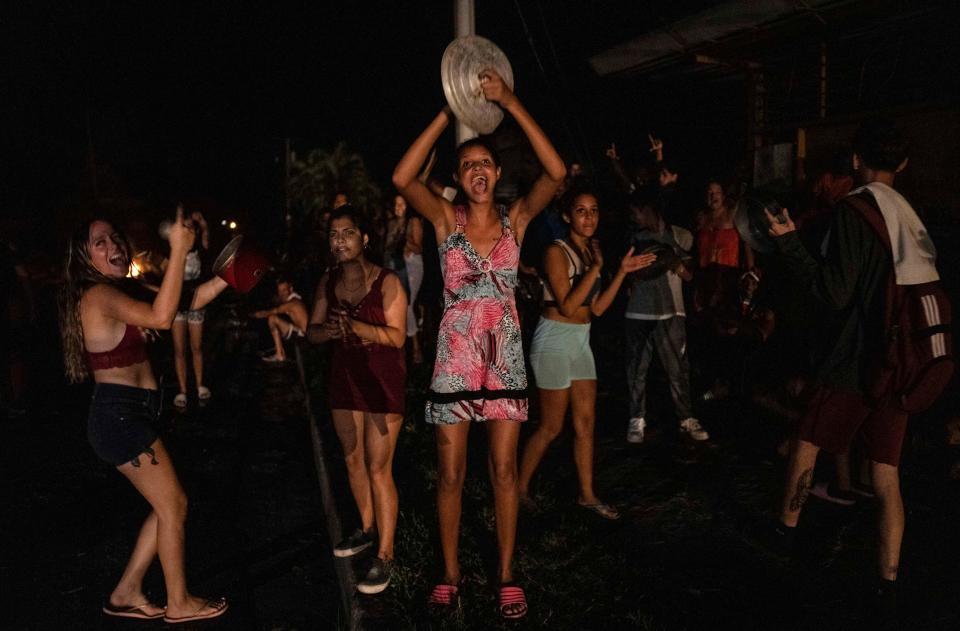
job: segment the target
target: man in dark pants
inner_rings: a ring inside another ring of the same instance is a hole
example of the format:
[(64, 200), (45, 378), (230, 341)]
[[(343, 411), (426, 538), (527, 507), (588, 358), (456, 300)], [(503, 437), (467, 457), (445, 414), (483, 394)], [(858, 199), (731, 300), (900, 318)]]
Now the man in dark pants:
[[(692, 413), (686, 331), (686, 321), (681, 283), (693, 277), (679, 256), (676, 265), (658, 277), (649, 280), (635, 274), (631, 282), (629, 299), (625, 314), (626, 370), (629, 398), (630, 421), (628, 425), (627, 442), (640, 444), (644, 440), (646, 424), (646, 387), (647, 373), (655, 350), (667, 374), (680, 432), (696, 441), (708, 440), (709, 435)], [(635, 243), (655, 241), (669, 245), (678, 254), (686, 253), (692, 246), (693, 238), (689, 231), (666, 223), (662, 216), (662, 197), (656, 189), (645, 187), (632, 193), (628, 202), (635, 230), (632, 236)]]
[(871, 463), (872, 482), (879, 502), (879, 602), (875, 611), (884, 611), (889, 624), (895, 614), (895, 589), (904, 525), (904, 512), (899, 483), (898, 466), (908, 415), (888, 400), (877, 402), (864, 397), (870, 376), (870, 361), (875, 361), (883, 340), (884, 295), (892, 273), (901, 286), (938, 280), (933, 245), (911, 206), (892, 188), (896, 174), (907, 166), (906, 144), (900, 131), (889, 121), (876, 120), (864, 123), (853, 138), (853, 165), (865, 185), (850, 194), (868, 193), (862, 197), (881, 212), (898, 248), (897, 262), (866, 219), (849, 201), (841, 201), (831, 224), (825, 260), (818, 262), (806, 251), (786, 210), (778, 221), (768, 214), (777, 247), (804, 290), (808, 291), (830, 311), (831, 317), (814, 390), (791, 451), (784, 497), (774, 537), (784, 550), (788, 550), (812, 481), (816, 456), (821, 448), (833, 453), (845, 453), (859, 431)]

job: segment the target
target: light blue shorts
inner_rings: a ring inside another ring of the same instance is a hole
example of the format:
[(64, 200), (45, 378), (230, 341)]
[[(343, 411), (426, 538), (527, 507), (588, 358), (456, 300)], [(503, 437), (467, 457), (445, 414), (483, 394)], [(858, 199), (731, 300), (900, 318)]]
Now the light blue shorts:
[(537, 387), (544, 389), (565, 389), (570, 387), (571, 381), (578, 380), (596, 380), (596, 371), (594, 359), (590, 344), (590, 324), (573, 324), (560, 322), (541, 317), (538, 323), (531, 346), (530, 359), (536, 381)]

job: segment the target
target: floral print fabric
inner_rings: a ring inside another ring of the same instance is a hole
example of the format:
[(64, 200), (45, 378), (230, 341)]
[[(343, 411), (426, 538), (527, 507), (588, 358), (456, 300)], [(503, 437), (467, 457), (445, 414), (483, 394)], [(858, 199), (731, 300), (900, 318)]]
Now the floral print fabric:
[(439, 247), (441, 267), (443, 272), (445, 309), (439, 328), (436, 360), (426, 410), (427, 423), (441, 424), (498, 419), (522, 421), (527, 419), (526, 378), (520, 330), (514, 294), (520, 249), (510, 225), (506, 208), (500, 206), (502, 234), (487, 257), (480, 257), (464, 234), (466, 212), (463, 207), (455, 208), (457, 228)]

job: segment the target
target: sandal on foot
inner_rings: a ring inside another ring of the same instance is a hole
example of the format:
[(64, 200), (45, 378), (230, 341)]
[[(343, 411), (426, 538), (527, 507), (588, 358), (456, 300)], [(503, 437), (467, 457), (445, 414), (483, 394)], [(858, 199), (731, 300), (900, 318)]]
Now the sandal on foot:
[(183, 409), (187, 407), (187, 397), (185, 393), (179, 393), (174, 397), (173, 404), (176, 408)]
[[(146, 620), (157, 619), (165, 616), (165, 608), (154, 605), (149, 602), (145, 602), (139, 605), (133, 606), (117, 606), (112, 604), (108, 601), (102, 608), (103, 613), (110, 616)], [(150, 606), (158, 607), (161, 611), (154, 614), (147, 613), (145, 607)]]
[(499, 601), (498, 606), (499, 612), (502, 618), (510, 620), (516, 620), (524, 617), (528, 611), (528, 606), (523, 589), (514, 582), (502, 583), (499, 590)]
[(212, 395), (211, 391), (205, 386), (198, 386), (198, 401), (206, 401), (210, 399)]
[(609, 520), (618, 520), (621, 516), (618, 510), (612, 505), (601, 502), (593, 504), (578, 503), (578, 505), (583, 508), (590, 511), (603, 518)]
[(428, 606), (436, 610), (451, 610), (459, 607), (460, 591), (460, 586), (443, 583), (438, 583), (433, 589), (428, 600)]
[[(173, 618), (164, 615), (164, 621), (168, 624), (175, 624), (210, 619), (218, 617), (225, 613), (228, 608), (228, 603), (225, 597), (221, 597), (207, 600), (193, 615), (181, 617)], [(212, 608), (211, 612), (204, 614), (199, 612), (208, 607)]]

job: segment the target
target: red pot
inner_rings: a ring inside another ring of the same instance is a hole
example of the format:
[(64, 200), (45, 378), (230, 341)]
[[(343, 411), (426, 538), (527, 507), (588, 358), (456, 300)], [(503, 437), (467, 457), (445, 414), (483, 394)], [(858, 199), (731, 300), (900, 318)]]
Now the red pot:
[(256, 286), (269, 267), (268, 261), (261, 253), (249, 246), (243, 247), (243, 235), (238, 235), (227, 244), (216, 259), (213, 266), (213, 272), (238, 291), (242, 293), (248, 293)]

